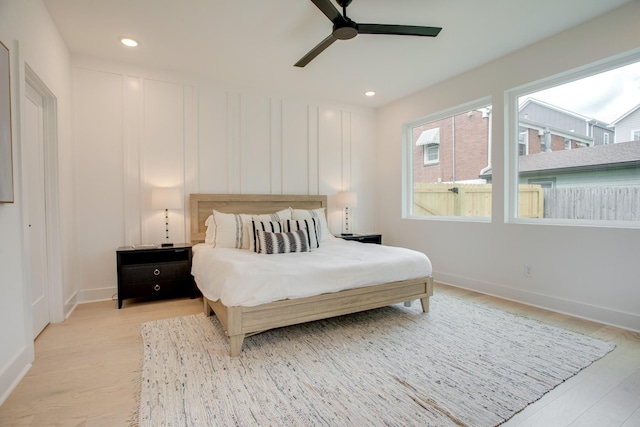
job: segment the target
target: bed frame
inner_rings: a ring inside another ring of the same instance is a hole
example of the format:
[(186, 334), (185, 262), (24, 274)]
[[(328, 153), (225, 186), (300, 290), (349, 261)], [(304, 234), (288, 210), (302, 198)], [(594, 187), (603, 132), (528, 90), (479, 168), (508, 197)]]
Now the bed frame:
[[(433, 295), (433, 280), (431, 276), (415, 279), (388, 283), (324, 294), (311, 297), (278, 301), (251, 307), (227, 307), (219, 301), (212, 301), (203, 296), (205, 314), (209, 316), (213, 311), (222, 324), (230, 343), (230, 355), (234, 357), (240, 354), (244, 338), (271, 329), (382, 307), (396, 303), (420, 299), (423, 311), (429, 312), (429, 297)], [(311, 209), (327, 207), (327, 196), (298, 195), (190, 194), (191, 227), (191, 240), (194, 244), (204, 242), (206, 229), (205, 222), (213, 209), (226, 213), (244, 213), (251, 214), (270, 213), (289, 207), (300, 209)]]

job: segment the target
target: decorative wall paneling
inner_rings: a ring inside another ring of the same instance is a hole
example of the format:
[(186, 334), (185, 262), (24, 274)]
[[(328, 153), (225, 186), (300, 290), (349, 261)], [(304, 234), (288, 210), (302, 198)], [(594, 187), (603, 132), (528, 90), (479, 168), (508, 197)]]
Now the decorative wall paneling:
[(80, 69), (74, 71), (74, 103), (78, 106), (73, 113), (73, 123), (75, 162), (74, 179), (76, 207), (76, 243), (75, 248), (77, 259), (76, 282), (79, 288), (79, 301), (104, 298), (110, 291), (116, 279), (114, 264), (115, 258), (111, 250), (123, 243), (125, 234), (124, 209), (124, 155), (123, 151), (124, 75)]
[[(77, 210), (78, 253), (80, 301), (109, 298), (115, 293), (114, 251), (118, 246), (142, 243), (158, 243), (164, 240), (164, 212), (151, 209), (150, 192), (156, 186), (181, 187), (185, 202), (182, 209), (170, 210), (169, 227), (171, 242), (183, 242), (189, 234), (186, 211), (188, 194), (194, 192), (262, 194), (329, 194), (329, 224), (333, 232), (341, 232), (341, 209), (332, 206), (331, 199), (339, 190), (369, 185), (372, 175), (367, 167), (361, 167), (355, 173), (352, 166), (356, 158), (365, 158), (368, 168), (373, 164), (372, 149), (359, 143), (355, 149), (352, 142), (368, 139), (374, 126), (373, 115), (369, 110), (358, 110), (358, 120), (353, 120), (354, 112), (341, 106), (321, 105), (309, 101), (230, 91), (207, 83), (187, 84), (175, 79), (148, 77), (141, 73), (105, 71), (103, 65), (94, 68), (85, 65), (74, 68), (75, 113), (74, 131), (77, 150), (75, 171)], [(374, 201), (369, 197), (362, 197), (362, 220), (356, 209), (354, 216), (362, 231), (373, 231), (373, 219), (369, 217)]]

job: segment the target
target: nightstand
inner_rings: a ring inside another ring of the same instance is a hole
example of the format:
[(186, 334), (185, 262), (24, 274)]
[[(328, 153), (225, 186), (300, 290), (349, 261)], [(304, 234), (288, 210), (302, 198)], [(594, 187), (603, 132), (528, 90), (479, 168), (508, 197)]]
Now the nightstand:
[(172, 247), (161, 247), (138, 249), (131, 247), (121, 247), (117, 249), (118, 308), (122, 308), (122, 300), (130, 298), (170, 298), (184, 296), (194, 296), (194, 283), (191, 274), (191, 267), (192, 249), (190, 244), (178, 244)]
[(364, 243), (381, 244), (382, 242), (382, 238), (381, 234), (355, 234), (347, 236), (342, 235), (338, 235), (335, 237), (343, 238), (341, 239), (356, 241)]

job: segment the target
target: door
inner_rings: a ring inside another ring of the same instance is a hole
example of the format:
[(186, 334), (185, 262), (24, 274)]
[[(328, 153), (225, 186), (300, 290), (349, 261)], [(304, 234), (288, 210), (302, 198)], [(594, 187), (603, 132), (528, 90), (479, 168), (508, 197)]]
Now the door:
[(44, 120), (43, 97), (28, 83), (26, 89), (26, 95), (24, 145), (26, 149), (23, 155), (27, 156), (27, 167), (28, 220), (30, 271), (33, 313), (33, 338), (37, 337), (50, 322), (49, 290), (47, 260), (47, 239), (45, 193), (44, 130)]

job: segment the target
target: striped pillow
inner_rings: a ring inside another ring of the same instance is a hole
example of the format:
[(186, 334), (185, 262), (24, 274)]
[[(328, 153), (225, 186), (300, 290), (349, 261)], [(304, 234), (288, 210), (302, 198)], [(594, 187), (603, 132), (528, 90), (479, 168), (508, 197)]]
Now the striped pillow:
[(261, 221), (254, 220), (252, 223), (252, 241), (250, 245), (250, 250), (260, 253), (260, 243), (257, 237), (258, 230), (259, 231), (277, 233), (284, 232), (286, 231), (282, 222), (276, 221)]
[[(286, 220), (291, 218), (291, 209), (287, 208), (274, 213), (264, 214), (256, 214), (251, 216), (251, 221), (272, 222), (278, 222)], [(249, 223), (250, 232), (249, 241), (249, 250), (252, 251), (257, 252), (255, 245), (256, 241), (255, 229)], [(266, 231), (280, 232), (285, 230), (272, 229), (262, 228)]]
[(292, 232), (283, 232), (279, 233), (263, 231), (258, 229), (256, 232), (257, 238), (258, 253), (269, 254), (276, 254), (300, 252), (309, 252), (308, 237), (306, 230), (299, 230)]
[(316, 218), (307, 218), (309, 219), (293, 220), (284, 220), (284, 232), (291, 232), (299, 230), (306, 230), (308, 237), (308, 245), (311, 250), (318, 248), (320, 243), (319, 225)]

